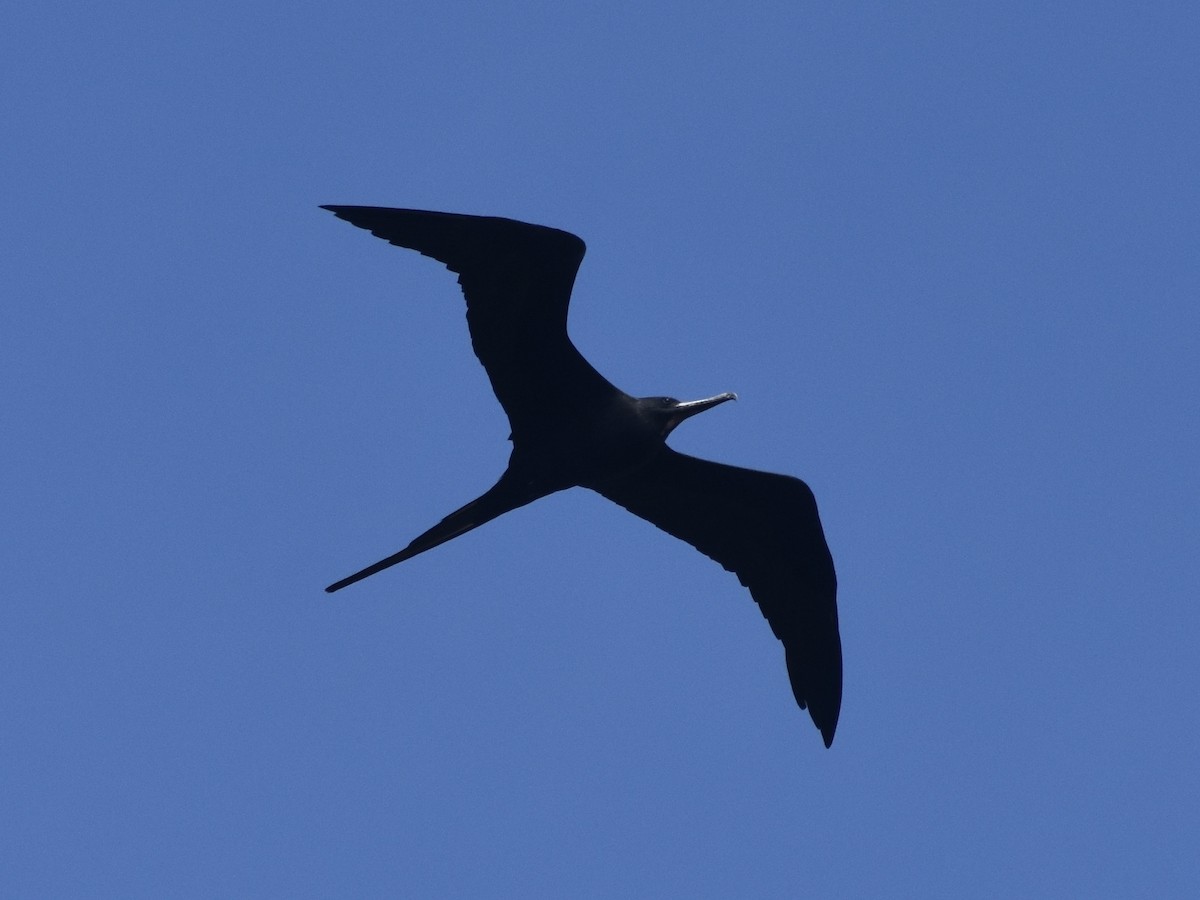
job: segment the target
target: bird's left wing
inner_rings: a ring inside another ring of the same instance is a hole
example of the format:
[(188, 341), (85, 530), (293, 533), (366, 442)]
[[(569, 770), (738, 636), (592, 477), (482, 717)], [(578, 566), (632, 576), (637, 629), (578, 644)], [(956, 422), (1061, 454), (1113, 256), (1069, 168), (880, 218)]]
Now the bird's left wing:
[(784, 648), (793, 692), (800, 707), (808, 709), (827, 746), (831, 744), (839, 715), (842, 690), (842, 657), (836, 602), (836, 575), (811, 490), (799, 479), (697, 459), (665, 448), (654, 460), (634, 472), (591, 487), (622, 507), (691, 545), (735, 574), (751, 593)]
[(473, 349), (485, 369), (497, 397), (508, 416), (515, 436), (541, 426), (548, 415), (558, 415), (561, 409), (603, 405), (620, 393), (587, 362), (570, 341), (567, 331), (568, 308), (574, 280), (585, 251), (584, 241), (569, 232), (504, 218), (394, 208), (332, 205), (323, 208), (395, 245), (410, 249), (440, 261), (457, 274), (465, 299)]

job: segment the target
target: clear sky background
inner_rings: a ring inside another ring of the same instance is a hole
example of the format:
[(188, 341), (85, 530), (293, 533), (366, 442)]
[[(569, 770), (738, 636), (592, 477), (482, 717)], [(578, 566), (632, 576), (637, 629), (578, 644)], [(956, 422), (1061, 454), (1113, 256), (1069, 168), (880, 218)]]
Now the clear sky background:
[[(1200, 533), (1200, 16), (1194, 3), (806, 4), (118, 2), (14, 7), (0, 35), (3, 98), (0, 339), (3, 598), (0, 615), (0, 889), (7, 896), (1183, 897), (1200, 895), (1199, 553)], [(506, 422), (471, 351), (454, 275), (320, 212), (319, 203), (393, 205), (507, 216), (572, 230), (589, 243), (570, 318), (574, 342), (615, 383), (630, 393), (742, 397), (681, 427), (672, 445), (700, 456), (802, 476), (815, 490), (838, 569), (847, 684), (840, 728), (828, 752), (788, 688), (781, 649), (737, 579), (689, 548), (585, 490), (546, 499), (332, 598), (323, 586), (389, 553), (492, 483), (507, 461)]]

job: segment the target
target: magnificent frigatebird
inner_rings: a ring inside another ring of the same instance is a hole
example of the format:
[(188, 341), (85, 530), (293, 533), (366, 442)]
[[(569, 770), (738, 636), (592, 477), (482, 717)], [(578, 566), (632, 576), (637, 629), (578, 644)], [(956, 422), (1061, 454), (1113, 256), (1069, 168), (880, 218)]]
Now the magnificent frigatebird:
[(405, 549), (325, 588), (331, 593), (461, 535), (502, 514), (570, 486), (588, 487), (692, 546), (733, 572), (751, 593), (784, 649), (792, 690), (800, 709), (808, 709), (828, 748), (833, 739), (841, 705), (842, 661), (836, 602), (836, 576), (812, 492), (800, 479), (697, 459), (671, 450), (664, 440), (684, 419), (736, 397), (732, 392), (686, 403), (669, 397), (635, 398), (617, 389), (589, 364), (569, 339), (566, 328), (569, 298), (586, 245), (572, 233), (509, 219), (391, 208), (332, 205), (321, 207), (391, 243), (436, 259), (456, 274), (467, 302), (467, 318), (473, 347), (510, 422), (512, 449), (507, 469), (493, 487), (412, 541)]

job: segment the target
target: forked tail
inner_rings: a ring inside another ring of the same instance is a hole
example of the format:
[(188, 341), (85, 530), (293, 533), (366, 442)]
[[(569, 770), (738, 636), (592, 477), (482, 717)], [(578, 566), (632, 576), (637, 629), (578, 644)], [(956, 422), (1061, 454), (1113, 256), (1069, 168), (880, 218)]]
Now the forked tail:
[(543, 495), (518, 488), (507, 471), (496, 484), (484, 494), (449, 515), (436, 525), (416, 538), (404, 549), (357, 572), (327, 587), (324, 591), (332, 593), (453, 539), (509, 511), (529, 503)]

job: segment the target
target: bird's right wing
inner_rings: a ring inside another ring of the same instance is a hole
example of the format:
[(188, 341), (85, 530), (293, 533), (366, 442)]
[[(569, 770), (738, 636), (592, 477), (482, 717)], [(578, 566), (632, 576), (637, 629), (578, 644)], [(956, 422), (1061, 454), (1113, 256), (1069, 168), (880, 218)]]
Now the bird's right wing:
[(691, 545), (737, 575), (750, 592), (784, 647), (792, 689), (799, 707), (808, 709), (827, 746), (831, 744), (839, 715), (842, 690), (842, 658), (836, 602), (836, 575), (811, 490), (800, 479), (721, 464), (684, 455), (665, 447), (654, 460), (634, 473), (591, 487), (622, 507)]
[(535, 428), (548, 415), (560, 415), (562, 410), (605, 401), (618, 391), (589, 364), (569, 340), (566, 326), (569, 301), (575, 277), (586, 250), (582, 240), (569, 232), (508, 219), (428, 211), (358, 206), (323, 206), (335, 215), (397, 246), (412, 249), (439, 261), (457, 274), (468, 305), (467, 317), (474, 351), (484, 367), (517, 436), (526, 425)]

